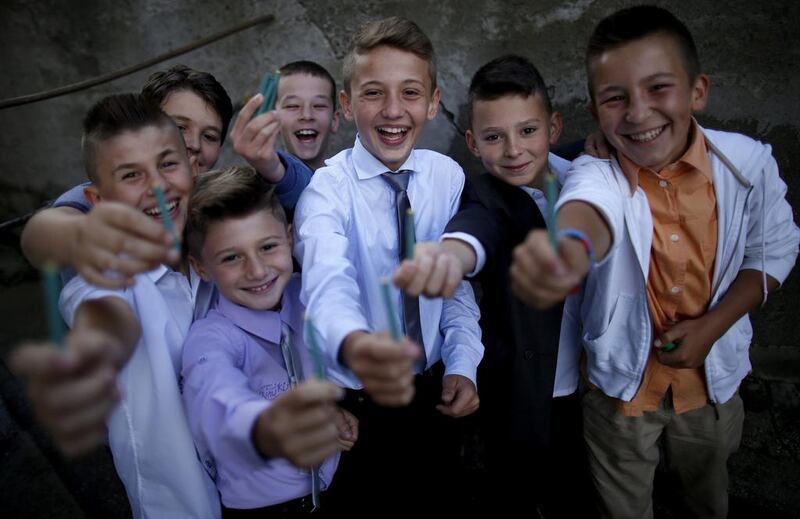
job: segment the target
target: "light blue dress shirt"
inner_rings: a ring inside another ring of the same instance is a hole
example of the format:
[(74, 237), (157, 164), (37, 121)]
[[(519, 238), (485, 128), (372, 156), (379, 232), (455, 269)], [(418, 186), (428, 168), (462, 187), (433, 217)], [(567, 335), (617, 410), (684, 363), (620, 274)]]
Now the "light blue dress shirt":
[[(295, 215), (295, 255), (302, 265), (303, 279), (302, 298), (320, 333), (329, 364), (331, 379), (346, 387), (361, 388), (360, 380), (337, 361), (341, 343), (349, 333), (360, 330), (375, 332), (390, 330), (381, 294), (380, 279), (392, 276), (399, 263), (401, 241), (398, 236), (394, 190), (379, 176), (389, 169), (366, 150), (357, 137), (354, 147), (337, 154), (315, 173), (299, 200)], [(445, 375), (459, 374), (475, 382), (476, 369), (483, 355), (478, 309), (469, 283), (462, 282), (451, 300), (420, 298), (421, 328), (429, 367), (441, 359), (445, 365)], [(400, 169), (412, 171), (408, 188), (408, 195), (415, 214), (417, 241), (437, 241), (449, 220), (457, 211), (464, 182), (463, 170), (454, 160), (435, 152), (415, 149)], [(402, 311), (400, 290), (391, 287), (398, 311)]]

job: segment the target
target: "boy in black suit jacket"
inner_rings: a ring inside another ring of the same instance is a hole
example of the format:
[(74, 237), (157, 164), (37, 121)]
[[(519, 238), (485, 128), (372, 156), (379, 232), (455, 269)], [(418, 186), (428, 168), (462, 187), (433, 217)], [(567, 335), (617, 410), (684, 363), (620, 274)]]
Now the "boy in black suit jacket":
[(533, 228), (546, 228), (547, 200), (543, 192), (545, 175), (553, 174), (562, 179), (570, 163), (548, 152), (561, 133), (561, 115), (553, 111), (543, 80), (534, 66), (524, 57), (506, 56), (491, 61), (476, 72), (469, 89), (470, 128), (466, 133), (467, 146), (488, 170), (465, 188), (459, 213), (450, 221), (440, 243), (421, 243), (416, 246), (414, 259), (403, 262), (395, 276), (396, 284), (410, 293), (431, 296), (449, 296), (464, 276), (472, 278), (482, 286), (481, 325), (486, 351), (478, 372), (478, 387), (481, 400), (480, 429), (484, 440), (487, 484), (480, 501), (496, 510), (498, 506), (516, 510), (521, 499), (535, 505), (545, 517), (585, 517), (591, 514), (588, 482), (582, 438), (579, 400), (577, 396), (579, 351), (559, 351), (562, 305), (541, 312), (527, 306), (511, 293), (509, 270), (514, 250)]

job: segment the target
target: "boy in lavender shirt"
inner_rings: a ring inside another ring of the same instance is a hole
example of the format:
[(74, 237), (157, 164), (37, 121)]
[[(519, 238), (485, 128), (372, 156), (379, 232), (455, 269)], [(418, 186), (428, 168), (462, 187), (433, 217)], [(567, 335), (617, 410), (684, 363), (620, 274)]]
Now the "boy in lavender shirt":
[(296, 516), (311, 512), (312, 474), (306, 469), (321, 463), (318, 473), (321, 489), (328, 489), (339, 459), (338, 450), (349, 450), (357, 436), (356, 418), (332, 404), (335, 397), (344, 393), (331, 383), (316, 381), (301, 382), (312, 374), (312, 364), (303, 342), (303, 306), (299, 301), (300, 277), (292, 274), (292, 240), (284, 211), (276, 198), (253, 168), (236, 167), (199, 176), (190, 199), (186, 234), (191, 264), (204, 280), (216, 283), (220, 293), (218, 307), (192, 326), (183, 350), (183, 396), (190, 426), (201, 460), (215, 481), (223, 504), (223, 518), (256, 514), (260, 517)]

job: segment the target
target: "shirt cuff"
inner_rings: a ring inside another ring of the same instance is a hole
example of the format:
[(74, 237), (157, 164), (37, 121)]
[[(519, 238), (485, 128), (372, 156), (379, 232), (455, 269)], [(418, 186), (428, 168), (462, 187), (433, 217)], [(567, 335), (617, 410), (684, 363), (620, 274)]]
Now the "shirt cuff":
[(467, 359), (460, 359), (462, 360), (452, 361), (446, 365), (444, 376), (453, 375), (461, 375), (471, 380), (477, 389), (477, 365), (472, 365)]
[(482, 270), (485, 265), (486, 259), (486, 254), (484, 248), (478, 239), (471, 235), (463, 232), (453, 232), (443, 234), (440, 239), (440, 242), (446, 239), (455, 239), (466, 243), (471, 246), (476, 256), (476, 262), (474, 270), (466, 275), (467, 278), (471, 278), (478, 274)]

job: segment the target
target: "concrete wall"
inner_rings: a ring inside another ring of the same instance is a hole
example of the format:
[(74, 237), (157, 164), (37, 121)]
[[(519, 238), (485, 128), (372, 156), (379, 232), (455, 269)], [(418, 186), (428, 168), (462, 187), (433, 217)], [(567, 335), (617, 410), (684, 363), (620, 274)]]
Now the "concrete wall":
[[(599, 19), (630, 2), (615, 0), (466, 1), (282, 0), (273, 2), (243, 1), (222, 2), (159, 0), (108, 2), (85, 0), (78, 2), (4, 0), (0, 6), (0, 97), (6, 98), (61, 86), (134, 64), (261, 14), (274, 13), (278, 21), (268, 26), (259, 26), (153, 68), (87, 91), (0, 112), (0, 220), (31, 209), (39, 202), (84, 179), (78, 152), (81, 116), (100, 97), (113, 92), (137, 90), (149, 72), (179, 62), (214, 73), (236, 100), (255, 90), (261, 73), (292, 60), (307, 58), (320, 62), (341, 79), (340, 65), (352, 30), (366, 20), (393, 14), (413, 18), (432, 38), (439, 56), (442, 100), (463, 127), (466, 88), (471, 75), (482, 63), (503, 53), (519, 53), (532, 58), (553, 88), (555, 106), (566, 116), (565, 142), (582, 137), (594, 128), (589, 115), (582, 60), (586, 39)], [(746, 133), (773, 144), (794, 208), (800, 207), (800, 182), (794, 171), (800, 164), (800, 101), (800, 30), (800, 3), (791, 0), (762, 2), (740, 0), (683, 2), (675, 0), (654, 2), (670, 8), (690, 27), (697, 40), (703, 67), (712, 78), (711, 103), (699, 120), (706, 126)], [(794, 274), (758, 319), (757, 344), (796, 345), (800, 330), (797, 312), (800, 282)], [(453, 155), (470, 171), (478, 167), (467, 154), (462, 138), (441, 114), (426, 132), (422, 145)], [(352, 143), (353, 127), (346, 124), (333, 143), (333, 152)], [(235, 159), (227, 149), (221, 164)]]

